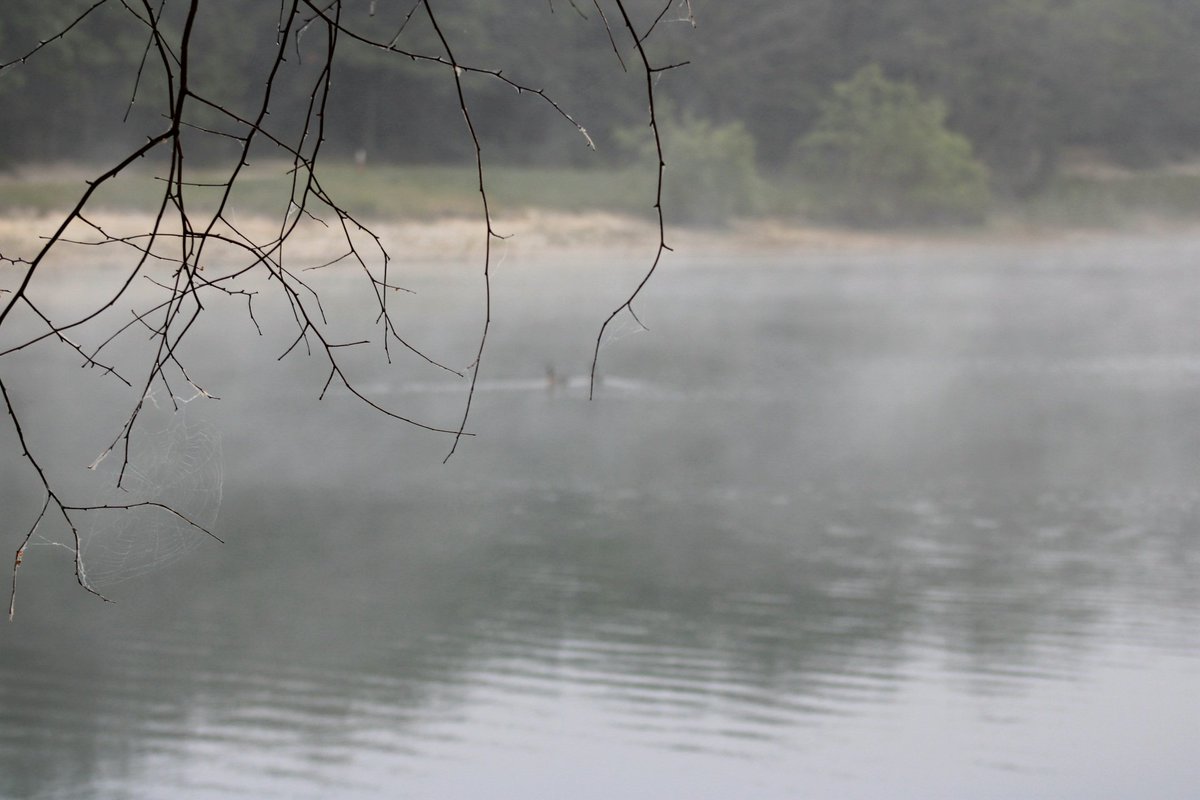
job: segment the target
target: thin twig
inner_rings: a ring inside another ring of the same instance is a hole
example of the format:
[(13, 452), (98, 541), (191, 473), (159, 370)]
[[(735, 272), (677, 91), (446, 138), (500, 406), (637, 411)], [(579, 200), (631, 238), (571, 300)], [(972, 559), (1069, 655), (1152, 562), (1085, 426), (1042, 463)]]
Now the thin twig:
[(657, 248), (651, 265), (629, 296), (609, 314), (602, 324), (596, 338), (589, 376), (589, 398), (594, 398), (595, 392), (599, 354), (604, 334), (615, 318), (623, 311), (628, 310), (637, 322), (642, 325), (633, 309), (633, 304), (656, 271), (665, 253), (673, 249), (666, 244), (665, 222), (662, 202), (665, 162), (660, 128), (656, 110), (655, 78), (656, 68), (652, 65), (644, 45), (646, 35), (639, 35), (626, 8), (624, 0), (613, 0), (621, 14), (625, 27), (632, 39), (643, 68), (649, 112), (649, 126), (653, 134), (657, 167), (657, 174), (654, 206), (658, 229), (658, 239)]

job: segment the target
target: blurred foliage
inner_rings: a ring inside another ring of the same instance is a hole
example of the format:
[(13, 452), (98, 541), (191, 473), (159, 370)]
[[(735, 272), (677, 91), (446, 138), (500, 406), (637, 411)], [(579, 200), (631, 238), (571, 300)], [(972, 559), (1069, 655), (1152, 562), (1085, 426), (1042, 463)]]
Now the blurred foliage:
[[(875, 63), (885, 75), (945, 104), (945, 127), (966, 137), (998, 197), (1028, 197), (1048, 190), (1060, 173), (1063, 155), (1084, 148), (1100, 158), (1140, 168), (1200, 156), (1200, 46), (1200, 1), (1176, 0), (691, 0), (697, 25), (688, 21), (682, 1), (663, 15), (646, 44), (655, 63), (691, 62), (686, 67), (657, 74), (657, 91), (673, 110), (663, 127), (681, 126), (667, 146), (667, 202), (678, 191), (684, 218), (696, 220), (756, 210), (745, 154), (750, 150), (761, 174), (776, 175), (793, 159), (796, 140), (814, 133), (835, 87)], [(443, 0), (433, 5), (461, 63), (502, 71), (516, 81), (542, 89), (590, 131), (598, 154), (545, 102), (482, 75), (464, 74), (464, 86), (488, 164), (533, 167), (625, 166), (626, 133), (646, 125), (645, 85), (634, 70), (624, 71), (593, 4), (504, 0)], [(128, 150), (162, 125), (163, 85), (149, 69), (134, 91), (135, 74), (146, 45), (145, 28), (123, 4), (110, 0), (50, 47), (0, 72), (0, 159), (15, 163), (105, 160)], [(391, 55), (342, 36), (333, 70), (334, 90), (325, 129), (327, 155), (347, 159), (362, 150), (371, 164), (466, 164), (474, 155), (446, 67)], [(196, 85), (238, 113), (254, 107), (278, 33), (279, 4), (252, 0), (203, 0), (196, 23)], [(89, 8), (94, 0), (4, 0), (0, 20), (0, 64), (20, 57)], [(305, 112), (325, 36), (313, 25), (293, 46), (273, 93), (270, 130), (292, 137)], [(341, 21), (357, 34), (390, 42), (413, 4), (343, 0)], [(441, 56), (440, 43), (419, 8), (396, 43), (414, 52)], [(662, 10), (662, 0), (626, 0), (635, 25), (644, 31)], [(197, 136), (193, 165), (227, 154), (231, 141)], [(166, 3), (164, 30), (176, 37), (185, 3)], [(216, 125), (220, 118), (197, 107), (190, 123)], [(618, 28), (619, 56), (628, 64), (636, 55)], [(719, 158), (712, 148), (723, 143), (732, 149)]]
[(1151, 219), (1159, 224), (1177, 222), (1193, 225), (1200, 216), (1200, 174), (1165, 170), (1139, 170), (1127, 173), (1101, 177), (1077, 174), (1067, 174), (1057, 177), (1036, 197), (999, 209), (1000, 216), (1035, 226), (1100, 227), (1106, 228), (1139, 227)]
[[(733, 217), (751, 214), (760, 207), (764, 188), (757, 169), (754, 140), (744, 124), (735, 122), (717, 125), (687, 114), (677, 120), (667, 119), (659, 120), (664, 152), (670, 154), (664, 177), (662, 203), (668, 221), (686, 224), (714, 225), (724, 223)], [(657, 158), (652, 132), (647, 125), (617, 131), (617, 141), (644, 161), (653, 164)]]
[(812, 130), (797, 143), (795, 156), (801, 178), (813, 181), (824, 196), (819, 213), (840, 221), (869, 225), (960, 223), (982, 221), (989, 201), (987, 169), (972, 156), (970, 142), (945, 127), (946, 109), (942, 101), (922, 99), (914, 86), (887, 80), (878, 66), (863, 67), (851, 80), (837, 84)]

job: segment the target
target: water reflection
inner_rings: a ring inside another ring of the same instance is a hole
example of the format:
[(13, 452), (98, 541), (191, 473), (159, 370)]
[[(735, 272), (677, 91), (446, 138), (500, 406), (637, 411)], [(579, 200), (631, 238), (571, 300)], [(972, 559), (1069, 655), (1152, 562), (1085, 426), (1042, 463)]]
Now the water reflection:
[[(374, 419), (342, 409), (318, 429), (304, 401), (248, 386), (221, 416), (228, 467), (221, 531), (230, 540), (140, 583), (116, 588), (120, 606), (107, 608), (67, 586), (52, 555), (29, 561), (19, 624), (0, 633), (0, 795), (18, 797), (365, 797), (394, 792), (417, 797), (531, 796), (886, 797), (899, 785), (925, 796), (1095, 796), (1139, 763), (1158, 797), (1183, 797), (1195, 774), (1185, 750), (1197, 723), (1200, 490), (1196, 489), (1198, 336), (1186, 310), (1200, 295), (1194, 271), (1103, 271), (1082, 281), (1071, 265), (1015, 268), (1004, 253), (993, 266), (956, 263), (739, 266), (736, 295), (728, 296), (728, 268), (699, 265), (666, 277), (652, 311), (667, 331), (612, 355), (612, 385), (601, 403), (511, 382), (536, 381), (545, 361), (523, 328), (500, 328), (492, 365), (507, 390), (485, 393), (479, 440), (443, 470), (424, 464), (426, 441), (381, 439)], [(440, 386), (398, 381), (377, 386), (434, 415), (446, 401)], [(1154, 735), (1152, 752), (1122, 740), (1130, 704)], [(1110, 337), (1114, 310), (1129, 296), (1162, 301), (1120, 317), (1121, 338)], [(720, 310), (721, 328), (689, 331), (698, 306)], [(226, 360), (209, 366), (233, 381), (258, 364)], [(261, 445), (268, 422), (289, 435)], [(523, 325), (549, 325), (533, 308)]]

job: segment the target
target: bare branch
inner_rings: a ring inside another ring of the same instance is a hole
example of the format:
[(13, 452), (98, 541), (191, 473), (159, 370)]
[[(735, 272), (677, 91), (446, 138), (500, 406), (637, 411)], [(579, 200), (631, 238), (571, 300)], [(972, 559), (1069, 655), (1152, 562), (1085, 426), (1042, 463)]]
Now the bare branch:
[(483, 265), (483, 278), (485, 299), (484, 320), (475, 359), (471, 366), (470, 384), (462, 418), (450, 450), (445, 457), (444, 463), (453, 455), (464, 433), (468, 421), (480, 371), (482, 357), (491, 323), (491, 247), (493, 238), (500, 238), (493, 229), (491, 213), (484, 178), (484, 167), (481, 147), (465, 97), (461, 78), (462, 72), (432, 10), (429, 0), (421, 0), (427, 15), (445, 51), (447, 63), (451, 67), (459, 105), (474, 148), (478, 187), (481, 198), (485, 228), (485, 243)]
[(650, 267), (629, 296), (611, 312), (602, 324), (596, 338), (590, 372), (589, 398), (594, 398), (600, 348), (605, 332), (616, 317), (624, 310), (629, 310), (638, 324), (642, 324), (634, 312), (633, 304), (657, 269), (665, 253), (671, 250), (666, 241), (665, 223), (662, 201), (665, 162), (660, 128), (656, 110), (655, 75), (658, 70), (652, 65), (644, 45), (647, 34), (639, 35), (627, 11), (624, 0), (613, 0), (619, 10), (626, 29), (633, 41), (644, 71), (649, 114), (649, 125), (652, 131), (657, 162), (656, 194), (654, 206), (658, 228), (658, 243), (655, 255)]
[(623, 71), (627, 72), (628, 70), (624, 59), (621, 55), (611, 27), (602, 7), (599, 0), (593, 0), (594, 5), (601, 18), (604, 28), (612, 49), (618, 60)]
[[(0, 359), (36, 347), (64, 348), (84, 366), (112, 376), (130, 390), (129, 410), (104, 453), (121, 452), (116, 484), (125, 482), (145, 405), (164, 389), (177, 409), (175, 387), (191, 386), (191, 396), (216, 399), (185, 361), (185, 345), (210, 307), (224, 301), (244, 302), (249, 323), (263, 336), (254, 301), (276, 304), (290, 341), (279, 360), (301, 349), (321, 360), (327, 373), (318, 396), (323, 399), (336, 382), (358, 402), (387, 418), (450, 438), (449, 460), (468, 430), (492, 323), (494, 241), (505, 238), (496, 229), (480, 133), (468, 96), (476, 77), (537, 97), (596, 149), (585, 127), (543, 90), (511, 78), (500, 69), (462, 64), (434, 0), (414, 0), (387, 41), (366, 34), (345, 22), (343, 0), (282, 0), (262, 87), (248, 110), (198, 87), (194, 35), (205, 7), (199, 0), (179, 0), (177, 12), (166, 13), (167, 0), (116, 0), (134, 25), (141, 57), (130, 61), (131, 87), (124, 115), (127, 120), (147, 81), (162, 87), (161, 127), (92, 180), (30, 258), (0, 256), (0, 262), (15, 267), (15, 286), (0, 290), (0, 331), (13, 337), (0, 340)], [(471, 146), (482, 221), (482, 324), (469, 367), (455, 370), (413, 344), (396, 323), (396, 292), (413, 293), (395, 277), (396, 267), (380, 233), (349, 211), (318, 177), (338, 53), (346, 44), (374, 49), (439, 70), (451, 81)], [(372, 398), (352, 380), (348, 350), (375, 343), (388, 363), (397, 344), (431, 366), (468, 380), (461, 416), (451, 427), (421, 422)], [(76, 583), (89, 593), (107, 600), (88, 580), (77, 520), (95, 512), (132, 514), (157, 508), (217, 541), (221, 538), (179, 509), (150, 499), (98, 506), (75, 502), (64, 497), (28, 443), (21, 416), (38, 411), (18, 406), (1, 380), (0, 393), (24, 459), (43, 488), (43, 504), (15, 551), (9, 612), (14, 613), (18, 572), (49, 519), (60, 517), (71, 537), (60, 544), (74, 553)], [(110, 289), (85, 310), (59, 316), (39, 293), (50, 285), (41, 279), (52, 256), (66, 246), (111, 249), (129, 258)], [(643, 71), (658, 164), (655, 200), (659, 234), (654, 260), (634, 291), (601, 325), (591, 366), (593, 390), (600, 342), (612, 319), (627, 309), (640, 324), (632, 306), (668, 248), (662, 210), (663, 152), (655, 101), (655, 79), (687, 62), (653, 66), (644, 45), (677, 0), (668, 3), (643, 32), (636, 30), (623, 0), (613, 2)], [(256, 234), (231, 213), (235, 187), (243, 182), (251, 156), (267, 149), (288, 159), (286, 207), (267, 234)], [(150, 223), (133, 234), (120, 232), (92, 214), (100, 190), (147, 158), (154, 159), (155, 202)], [(379, 336), (335, 335), (321, 297), (318, 272), (345, 266), (370, 300)], [(303, 67), (294, 127), (268, 126), (285, 67), (305, 36), (322, 36), (321, 45), (306, 41), (305, 52), (317, 60)], [(340, 255), (316, 264), (285, 262), (284, 247), (307, 219), (323, 225)], [(218, 176), (196, 175), (189, 157), (190, 141), (221, 141), (235, 153)], [(418, 10), (427, 18), (439, 51), (432, 56), (398, 45)], [(62, 39), (109, 0), (98, 0), (47, 39), (1, 68), (13, 67)], [(628, 70), (618, 39), (599, 0), (592, 0), (621, 69)], [(130, 365), (115, 342), (145, 335), (144, 360)], [(216, 198), (202, 209), (193, 199), (202, 190)], [(589, 18), (574, 0), (566, 0), (580, 18)], [(694, 23), (690, 0), (684, 0), (688, 20)]]
[(0, 63), (0, 71), (18, 64), (23, 64), (43, 49), (63, 38), (93, 12), (110, 0), (97, 0), (93, 4), (48, 39), (42, 40), (34, 47), (20, 56), (7, 62)]

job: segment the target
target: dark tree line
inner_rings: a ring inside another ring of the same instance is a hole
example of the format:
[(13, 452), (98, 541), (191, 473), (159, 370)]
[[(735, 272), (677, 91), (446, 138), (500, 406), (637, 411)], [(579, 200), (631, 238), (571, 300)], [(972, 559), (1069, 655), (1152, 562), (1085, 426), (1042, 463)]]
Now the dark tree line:
[(949, 110), (949, 127), (966, 135), (1003, 190), (1030, 191), (1045, 183), (1065, 147), (1088, 147), (1109, 158), (1135, 167), (1200, 152), (1200, 95), (1193, 76), (1200, 74), (1200, 4), (1187, 0), (745, 0), (736, 3), (699, 0), (694, 58), (688, 80), (671, 85), (671, 97), (705, 117), (744, 120), (756, 139), (760, 159), (772, 165), (785, 162), (797, 137), (810, 130), (831, 87), (869, 64), (878, 64), (889, 78), (913, 83), (926, 96), (942, 98)]
[[(967, 136), (1002, 191), (1033, 192), (1053, 174), (1065, 147), (1086, 147), (1121, 163), (1138, 167), (1200, 151), (1200, 46), (1200, 3), (1185, 0), (694, 0), (695, 31), (676, 7), (655, 28), (656, 44), (667, 60), (691, 60), (688, 75), (663, 90), (672, 112), (721, 124), (740, 120), (752, 134), (761, 166), (775, 169), (789, 161), (794, 144), (811, 129), (832, 87), (871, 63), (947, 104), (949, 127)], [(54, 48), (19, 72), (0, 74), (0, 159), (10, 162), (103, 155), (153, 122), (153, 85), (143, 86), (126, 122), (130, 69), (140, 60), (145, 45), (119, 6), (101, 8)], [(616, 132), (640, 124), (645, 105), (635, 90), (636, 74), (610, 70), (613, 54), (593, 33), (603, 7), (584, 0), (453, 0), (439, 13), (464, 62), (505, 67), (513, 79), (566, 99), (599, 145), (601, 161), (620, 157)], [(424, 66), (363, 48), (347, 48), (340, 53), (328, 127), (330, 153), (348, 158), (360, 150), (374, 160), (432, 163), (470, 160), (470, 148), (450, 132), (459, 124), (451, 89)], [(259, 88), (245, 78), (258, 72), (273, 48), (262, 32), (278, 9), (257, 0), (209, 0), (196, 30), (198, 74), (235, 104), (252, 102)], [(512, 88), (494, 82), (470, 88), (482, 143), (493, 159), (513, 163), (582, 164), (589, 156), (577, 141), (550, 123), (552, 109), (529, 110), (514, 104)], [(37, 0), (6, 0), (0, 24), (0, 61), (15, 57), (87, 6), (87, 0), (46, 4)], [(407, 47), (428, 51), (436, 46), (435, 34), (406, 1), (357, 0), (344, 3), (346, 18), (383, 37), (403, 27)], [(300, 113), (306, 98), (298, 83), (280, 87), (275, 114)], [(316, 37), (301, 37), (292, 68), (315, 62)]]

